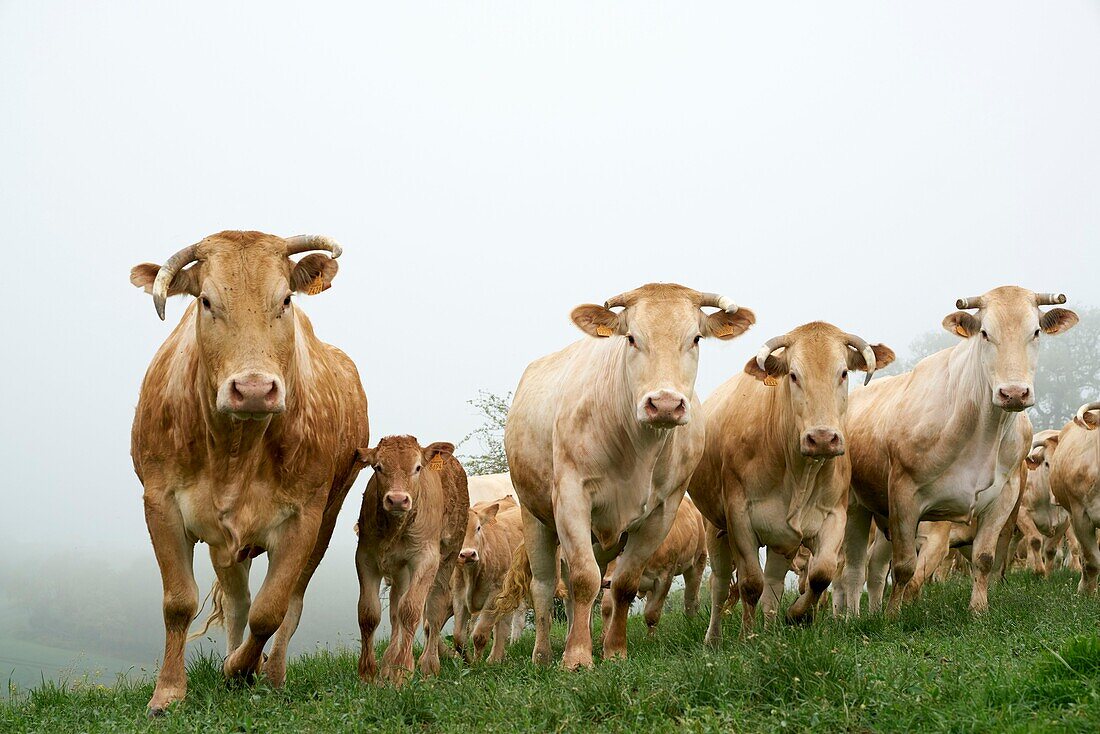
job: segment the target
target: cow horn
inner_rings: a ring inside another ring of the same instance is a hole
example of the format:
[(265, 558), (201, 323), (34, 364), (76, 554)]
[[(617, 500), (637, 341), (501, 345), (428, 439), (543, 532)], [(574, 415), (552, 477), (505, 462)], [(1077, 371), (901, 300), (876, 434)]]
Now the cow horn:
[(330, 252), (332, 259), (339, 258), (342, 253), (342, 247), (333, 239), (322, 235), (299, 235), (286, 238), (287, 246), (286, 254), (289, 256), (308, 251), (318, 250)]
[(1066, 294), (1046, 293), (1042, 293), (1040, 294), (1036, 294), (1036, 302), (1038, 306), (1060, 305), (1066, 303), (1067, 299)]
[(1094, 430), (1097, 428), (1088, 424), (1085, 419), (1085, 414), (1093, 410), (1100, 410), (1100, 401), (1095, 401), (1081, 406), (1074, 418), (1074, 422), (1088, 430)]
[(775, 337), (768, 340), (759, 350), (756, 357), (756, 361), (758, 366), (761, 370), (766, 371), (766, 360), (773, 352), (780, 348), (786, 348), (789, 344), (789, 337), (785, 335), (783, 336)]
[(984, 296), (974, 296), (976, 297), (965, 298), (961, 298), (956, 301), (956, 307), (959, 309), (981, 309), (984, 305)]
[(153, 284), (152, 293), (155, 309), (160, 319), (165, 321), (165, 307), (169, 288), (174, 278), (182, 268), (198, 259), (196, 245), (190, 245), (171, 256), (160, 268)]
[(739, 307), (728, 297), (715, 293), (700, 293), (701, 302), (699, 307), (711, 307), (718, 308), (728, 313), (733, 313), (737, 312)]
[(633, 303), (632, 292), (617, 295), (605, 301), (604, 307), (608, 309), (619, 307), (627, 307)]
[(876, 369), (877, 363), (877, 358), (872, 347), (862, 338), (846, 332), (845, 336), (848, 344), (860, 352), (865, 361), (866, 367), (866, 375), (864, 385), (865, 386), (869, 383)]

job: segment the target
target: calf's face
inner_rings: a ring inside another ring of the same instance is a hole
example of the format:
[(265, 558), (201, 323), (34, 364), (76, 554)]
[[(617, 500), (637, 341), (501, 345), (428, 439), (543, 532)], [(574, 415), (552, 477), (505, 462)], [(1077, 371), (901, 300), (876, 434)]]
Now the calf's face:
[(442, 471), (444, 458), (453, 454), (455, 445), (444, 442), (438, 442), (422, 448), (415, 438), (410, 436), (391, 436), (382, 439), (376, 448), (360, 448), (357, 453), (358, 462), (373, 467), (374, 473), (373, 481), (377, 481), (380, 486), (383, 510), (392, 516), (402, 517), (412, 512), (418, 507), (425, 482), (440, 480), (430, 478)]
[(494, 502), (487, 506), (476, 508), (470, 508), (464, 540), (458, 558), (458, 565), (470, 565), (478, 563), (482, 558), (485, 545), (483, 531), (494, 523), (501, 506), (500, 502)]

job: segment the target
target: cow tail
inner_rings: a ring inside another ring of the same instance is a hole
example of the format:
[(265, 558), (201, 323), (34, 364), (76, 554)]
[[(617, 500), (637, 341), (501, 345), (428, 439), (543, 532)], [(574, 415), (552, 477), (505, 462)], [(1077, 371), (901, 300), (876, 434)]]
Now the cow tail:
[(529, 559), (524, 542), (520, 543), (513, 554), (511, 566), (505, 576), (500, 593), (491, 603), (488, 610), (490, 618), (497, 620), (514, 612), (529, 596), (532, 579), (532, 573)]
[(224, 610), (224, 593), (219, 581), (215, 580), (202, 606), (204, 608), (208, 599), (211, 603), (211, 611), (204, 622), (202, 629), (190, 634), (187, 639), (190, 641), (204, 637), (212, 627), (224, 626), (225, 619)]

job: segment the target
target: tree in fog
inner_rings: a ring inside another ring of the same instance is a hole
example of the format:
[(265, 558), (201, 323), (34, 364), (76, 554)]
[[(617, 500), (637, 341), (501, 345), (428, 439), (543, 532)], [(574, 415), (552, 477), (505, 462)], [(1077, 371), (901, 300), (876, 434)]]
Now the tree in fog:
[(507, 472), (508, 466), (504, 448), (503, 434), (512, 397), (511, 391), (502, 396), (481, 389), (476, 398), (466, 402), (477, 409), (482, 420), (481, 425), (463, 438), (460, 445), (464, 446), (473, 439), (480, 452), (464, 454), (462, 458), (463, 465), (469, 475), (482, 475)]

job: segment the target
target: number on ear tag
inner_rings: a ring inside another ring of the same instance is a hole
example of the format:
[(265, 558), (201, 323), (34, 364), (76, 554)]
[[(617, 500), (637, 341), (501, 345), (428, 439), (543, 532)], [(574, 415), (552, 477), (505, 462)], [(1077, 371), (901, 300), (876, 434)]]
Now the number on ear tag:
[(429, 461), (429, 468), (434, 471), (442, 471), (444, 464), (444, 462), (442, 454), (437, 454)]
[(766, 386), (770, 387), (774, 387), (778, 385), (778, 378), (771, 375), (766, 375), (763, 381)]
[(309, 284), (306, 289), (306, 293), (309, 295), (316, 295), (324, 291), (327, 287), (324, 280), (323, 274), (318, 274)]
[(955, 330), (958, 335), (965, 338), (969, 338), (969, 333), (960, 325), (956, 325)]
[(597, 335), (601, 337), (608, 337), (613, 336), (614, 332), (611, 328), (604, 325), (597, 325), (596, 330)]
[(728, 324), (720, 324), (712, 330), (712, 334), (716, 337), (721, 338), (733, 334), (735, 330), (733, 326)]

